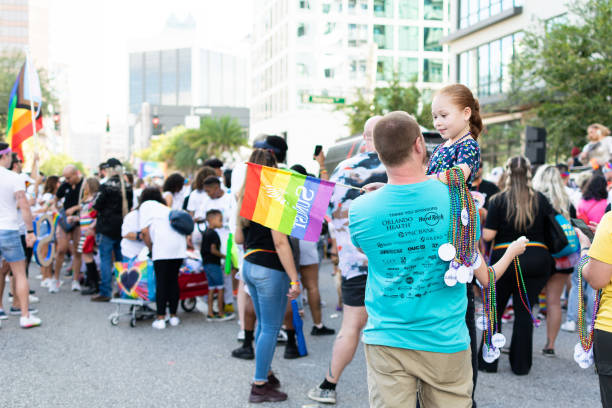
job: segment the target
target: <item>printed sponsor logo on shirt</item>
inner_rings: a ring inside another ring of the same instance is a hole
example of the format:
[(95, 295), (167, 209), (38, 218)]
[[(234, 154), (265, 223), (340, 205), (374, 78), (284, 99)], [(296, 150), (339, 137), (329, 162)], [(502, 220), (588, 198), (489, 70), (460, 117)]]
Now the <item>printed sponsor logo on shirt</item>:
[(443, 219), (443, 215), (434, 212), (430, 212), (423, 216), (419, 217), (419, 221), (421, 222), (425, 222), (427, 225), (432, 226), (436, 225)]

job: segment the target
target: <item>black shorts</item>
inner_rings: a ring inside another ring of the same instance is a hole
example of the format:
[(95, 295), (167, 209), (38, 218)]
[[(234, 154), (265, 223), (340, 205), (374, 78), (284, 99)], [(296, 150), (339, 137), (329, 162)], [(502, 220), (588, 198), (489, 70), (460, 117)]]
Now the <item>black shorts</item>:
[(350, 306), (357, 307), (361, 307), (365, 306), (364, 300), (365, 296), (365, 291), (367, 279), (367, 275), (360, 275), (347, 280), (348, 279), (342, 278), (341, 288), (343, 304)]

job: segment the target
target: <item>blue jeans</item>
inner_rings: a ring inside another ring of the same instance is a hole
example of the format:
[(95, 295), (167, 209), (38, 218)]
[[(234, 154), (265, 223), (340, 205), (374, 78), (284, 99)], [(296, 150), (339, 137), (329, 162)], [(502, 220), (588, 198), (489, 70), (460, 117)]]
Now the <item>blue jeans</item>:
[(100, 287), (100, 295), (110, 297), (112, 288), (113, 252), (115, 261), (118, 262), (123, 259), (121, 252), (120, 244), (121, 240), (115, 240), (103, 234), (98, 234), (98, 247), (100, 255), (101, 282)]
[[(572, 274), (572, 287), (570, 291), (568, 299), (567, 316), (567, 321), (573, 321), (577, 323), (578, 319), (578, 266), (576, 265)], [(595, 290), (589, 286), (587, 282), (583, 278), (583, 283), (584, 293), (587, 299), (585, 309), (586, 321), (587, 325), (590, 324), (593, 308), (593, 304), (595, 296)]]
[(252, 299), (257, 319), (257, 324), (255, 334), (255, 345), (256, 367), (254, 381), (267, 381), (268, 374), (274, 354), (278, 333), (282, 324), (288, 299), (287, 294), (289, 289), (290, 279), (285, 272), (253, 264), (245, 260), (243, 264), (242, 275), (244, 281), (247, 285)]

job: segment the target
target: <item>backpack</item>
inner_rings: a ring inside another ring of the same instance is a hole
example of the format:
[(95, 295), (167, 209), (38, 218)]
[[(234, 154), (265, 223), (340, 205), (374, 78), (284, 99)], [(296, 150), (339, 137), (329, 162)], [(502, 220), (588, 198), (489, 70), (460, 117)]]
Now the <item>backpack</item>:
[(171, 227), (176, 231), (181, 234), (186, 236), (191, 234), (194, 229), (194, 222), (192, 218), (186, 211), (180, 210), (172, 210), (169, 214), (169, 219)]

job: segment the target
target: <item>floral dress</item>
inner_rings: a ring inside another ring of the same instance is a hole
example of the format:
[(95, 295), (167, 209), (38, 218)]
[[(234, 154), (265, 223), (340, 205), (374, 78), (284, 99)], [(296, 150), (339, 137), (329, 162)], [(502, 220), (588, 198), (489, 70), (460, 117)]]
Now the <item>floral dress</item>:
[(428, 164), (427, 175), (443, 172), (455, 166), (462, 164), (466, 164), (470, 169), (470, 175), (466, 183), (469, 189), (480, 166), (480, 149), (478, 144), (473, 138), (465, 138), (447, 147), (442, 144), (438, 145), (434, 150)]

